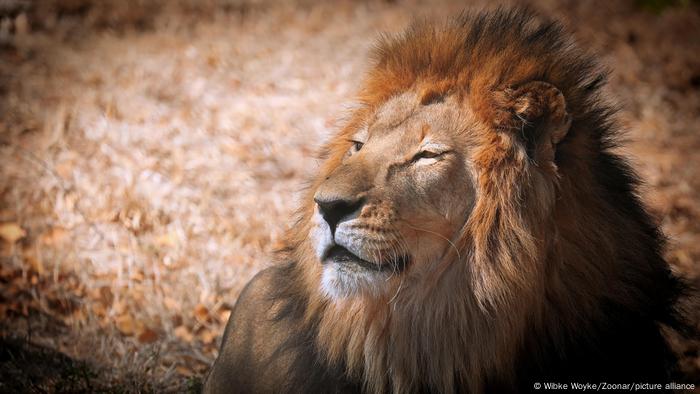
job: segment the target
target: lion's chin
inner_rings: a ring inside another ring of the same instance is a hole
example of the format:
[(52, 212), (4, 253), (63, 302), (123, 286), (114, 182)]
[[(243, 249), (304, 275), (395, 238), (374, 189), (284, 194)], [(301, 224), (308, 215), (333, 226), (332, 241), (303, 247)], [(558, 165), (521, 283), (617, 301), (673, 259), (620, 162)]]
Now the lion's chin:
[(388, 272), (373, 270), (368, 270), (356, 264), (352, 264), (333, 262), (329, 262), (323, 265), (323, 271), (321, 281), (321, 290), (324, 295), (330, 299), (337, 300), (362, 295), (374, 297), (378, 297), (386, 293), (387, 281), (392, 273)]

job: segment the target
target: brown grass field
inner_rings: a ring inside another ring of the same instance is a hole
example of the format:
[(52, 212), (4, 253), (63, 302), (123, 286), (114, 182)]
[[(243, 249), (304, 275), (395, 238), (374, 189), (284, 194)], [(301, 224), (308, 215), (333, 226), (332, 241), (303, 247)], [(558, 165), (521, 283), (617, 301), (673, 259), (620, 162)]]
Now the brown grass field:
[[(398, 32), (416, 17), (439, 18), (488, 3), (457, 1), (366, 1), (312, 2), (156, 0), (65, 0), (43, 1), (1, 0), (0, 5), (0, 243), (0, 392), (143, 391), (195, 391), (213, 359), (230, 310), (244, 284), (268, 263), (284, 229), (291, 224), (298, 193), (319, 164), (314, 155), (323, 140), (340, 125), (368, 62), (366, 54), (379, 32)], [(700, 6), (688, 1), (574, 1), (534, 0), (526, 3), (542, 14), (562, 19), (581, 45), (593, 51), (612, 69), (608, 95), (620, 105), (619, 121), (627, 131), (627, 151), (647, 182), (642, 194), (670, 239), (666, 256), (678, 274), (700, 286)], [(700, 381), (700, 341), (670, 336), (688, 383)], [(700, 326), (700, 311), (693, 311), (692, 320)]]

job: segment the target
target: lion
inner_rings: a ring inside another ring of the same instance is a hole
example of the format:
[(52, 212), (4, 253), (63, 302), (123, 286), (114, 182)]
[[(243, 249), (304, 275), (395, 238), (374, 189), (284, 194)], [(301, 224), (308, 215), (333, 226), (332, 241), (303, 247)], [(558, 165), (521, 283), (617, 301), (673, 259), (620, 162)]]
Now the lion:
[(305, 195), (296, 225), (288, 233), (277, 264), (257, 274), (241, 293), (225, 330), (220, 352), (205, 382), (205, 392), (369, 392), (373, 393), (456, 392), (521, 392), (547, 382), (666, 382), (675, 359), (660, 330), (678, 320), (674, 304), (683, 288), (663, 258), (664, 237), (637, 195), (639, 179), (625, 159), (616, 152), (618, 131), (611, 107), (600, 93), (607, 74), (592, 56), (578, 48), (559, 23), (543, 19), (526, 10), (497, 10), (463, 14), (444, 23), (417, 22), (401, 35), (381, 37), (348, 122), (322, 149), (323, 163)]

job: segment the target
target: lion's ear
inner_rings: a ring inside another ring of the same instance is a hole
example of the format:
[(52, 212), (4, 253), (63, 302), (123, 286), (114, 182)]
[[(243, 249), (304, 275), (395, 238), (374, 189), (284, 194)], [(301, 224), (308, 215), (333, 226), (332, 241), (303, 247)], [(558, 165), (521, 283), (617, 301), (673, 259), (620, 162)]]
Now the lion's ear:
[(517, 134), (524, 144), (529, 157), (539, 165), (547, 166), (553, 163), (557, 145), (567, 134), (571, 125), (571, 117), (567, 111), (565, 98), (561, 91), (550, 83), (539, 81), (533, 81), (512, 89), (508, 89), (501, 94), (498, 101), (505, 116), (498, 121), (500, 129), (508, 130)]

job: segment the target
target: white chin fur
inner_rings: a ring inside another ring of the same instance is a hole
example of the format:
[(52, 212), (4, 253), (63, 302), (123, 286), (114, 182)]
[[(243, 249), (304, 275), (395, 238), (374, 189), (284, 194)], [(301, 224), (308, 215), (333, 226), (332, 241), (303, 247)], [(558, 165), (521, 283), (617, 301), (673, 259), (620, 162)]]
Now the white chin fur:
[(377, 297), (384, 293), (387, 283), (388, 274), (384, 272), (376, 272), (367, 270), (353, 265), (333, 263), (328, 263), (323, 268), (323, 272), (321, 282), (321, 290), (324, 295), (330, 299), (335, 300), (351, 297), (361, 294), (365, 294), (373, 297)]

